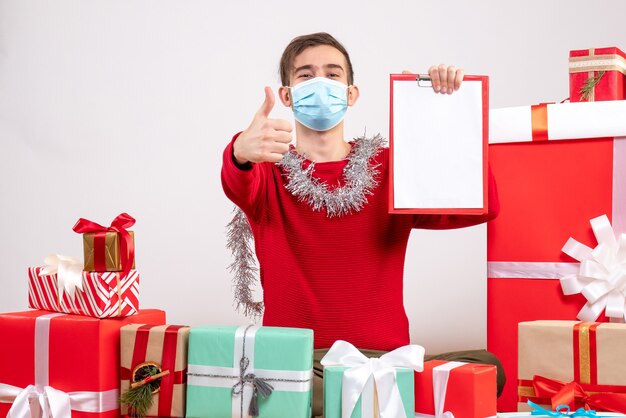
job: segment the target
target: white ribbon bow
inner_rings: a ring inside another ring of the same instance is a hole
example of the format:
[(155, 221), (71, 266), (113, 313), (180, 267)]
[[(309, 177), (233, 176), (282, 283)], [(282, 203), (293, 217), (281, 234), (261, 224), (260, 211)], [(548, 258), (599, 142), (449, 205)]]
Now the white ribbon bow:
[(395, 367), (406, 367), (418, 372), (423, 371), (424, 348), (418, 345), (408, 345), (385, 354), (379, 358), (368, 358), (351, 344), (345, 341), (337, 340), (320, 362), (324, 366), (340, 366), (351, 367), (343, 373), (342, 388), (342, 418), (350, 417), (369, 379), (373, 377), (379, 402), (379, 412), (380, 418), (407, 418), (396, 381)]
[(617, 240), (607, 216), (603, 215), (591, 220), (590, 223), (598, 244), (594, 250), (570, 237), (561, 251), (581, 262), (577, 276), (561, 278), (560, 280), (563, 293), (567, 295), (582, 293), (587, 300), (587, 302), (577, 315), (580, 320), (594, 322), (604, 310), (607, 317), (623, 323), (626, 318), (626, 234), (622, 233)]
[(65, 291), (69, 294), (70, 298), (74, 297), (76, 288), (83, 290), (82, 280), (83, 274), (83, 261), (72, 257), (56, 254), (50, 254), (44, 259), (45, 267), (40, 271), (39, 276), (57, 274), (57, 280), (58, 299), (61, 300)]
[(117, 389), (101, 392), (73, 392), (67, 393), (49, 386), (45, 386), (39, 389), (34, 385), (30, 385), (23, 389), (15, 386), (0, 383), (0, 402), (13, 402), (6, 418), (71, 418), (72, 410), (86, 412), (102, 412), (116, 410), (119, 406), (117, 402), (120, 393)]
[(46, 418), (55, 417), (53, 418), (71, 417), (70, 396), (66, 393), (55, 389), (49, 386), (46, 386), (39, 390), (33, 385), (29, 385), (24, 389), (8, 385), (0, 384), (0, 392), (9, 397), (14, 397), (13, 404), (9, 411), (7, 418), (24, 418), (39, 417)]

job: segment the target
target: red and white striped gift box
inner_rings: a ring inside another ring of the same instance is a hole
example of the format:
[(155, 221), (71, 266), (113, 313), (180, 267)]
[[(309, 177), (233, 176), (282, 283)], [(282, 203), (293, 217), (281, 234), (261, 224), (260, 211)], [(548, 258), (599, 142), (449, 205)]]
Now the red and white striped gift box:
[(32, 267), (28, 269), (29, 279), (29, 307), (38, 309), (83, 315), (99, 318), (123, 317), (136, 314), (139, 308), (139, 273), (135, 270), (131, 270), (128, 275), (120, 280), (120, 272), (83, 272), (82, 279), (82, 289), (76, 288), (72, 297), (67, 291), (59, 298), (57, 274), (45, 275), (38, 275), (44, 267)]

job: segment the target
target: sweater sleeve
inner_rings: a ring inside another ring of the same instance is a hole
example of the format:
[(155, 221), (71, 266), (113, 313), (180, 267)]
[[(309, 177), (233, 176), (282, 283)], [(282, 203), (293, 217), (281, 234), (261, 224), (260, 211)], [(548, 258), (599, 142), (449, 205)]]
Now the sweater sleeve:
[(451, 229), (467, 227), (490, 221), (498, 216), (500, 209), (496, 181), (489, 166), (488, 173), (488, 213), (481, 215), (416, 215), (413, 227), (423, 229)]
[(265, 191), (265, 176), (266, 176), (264, 164), (258, 164), (249, 162), (243, 165), (237, 163), (234, 158), (233, 149), (233, 144), (240, 133), (237, 133), (225, 148), (223, 156), (221, 175), (222, 186), (227, 197), (245, 213), (249, 216), (254, 217), (258, 216), (259, 209), (263, 206), (261, 201)]

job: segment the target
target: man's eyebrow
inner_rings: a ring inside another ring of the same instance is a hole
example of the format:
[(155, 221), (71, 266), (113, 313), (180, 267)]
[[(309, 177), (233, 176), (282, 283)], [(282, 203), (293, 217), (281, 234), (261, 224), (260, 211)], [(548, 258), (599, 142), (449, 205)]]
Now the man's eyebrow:
[(338, 64), (327, 64), (323, 66), (327, 68), (339, 69), (344, 70), (342, 66)]
[[(302, 70), (312, 70), (317, 67), (316, 66), (309, 64), (308, 65), (304, 65), (296, 68), (294, 69), (294, 73), (295, 73)], [(343, 67), (341, 65), (332, 63), (330, 64), (326, 64), (323, 66), (324, 68), (337, 69), (344, 71)]]
[(308, 65), (304, 65), (296, 68), (295, 67), (294, 72), (297, 72), (303, 70), (312, 70), (316, 67), (308, 63)]

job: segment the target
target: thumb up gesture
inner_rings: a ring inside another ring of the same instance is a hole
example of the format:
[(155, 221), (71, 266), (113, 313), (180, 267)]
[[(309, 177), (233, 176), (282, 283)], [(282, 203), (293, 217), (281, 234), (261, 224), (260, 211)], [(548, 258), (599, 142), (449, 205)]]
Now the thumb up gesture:
[(273, 119), (269, 117), (275, 103), (275, 97), (272, 88), (265, 86), (265, 98), (261, 106), (254, 116), (248, 128), (239, 135), (233, 144), (234, 156), (238, 164), (244, 164), (247, 162), (252, 162), (256, 163), (261, 162), (279, 162), (282, 158), (283, 154), (289, 151), (289, 144), (292, 139), (292, 126), (289, 121), (282, 119)]

